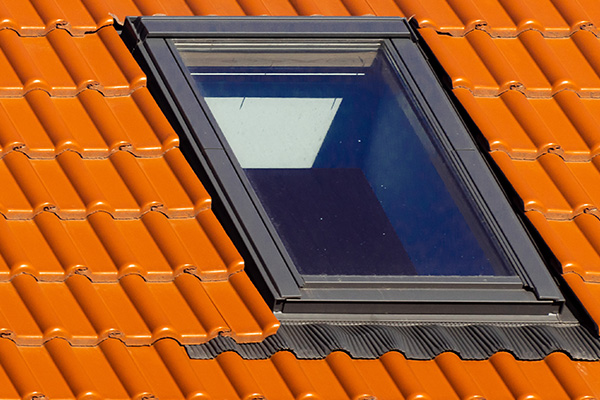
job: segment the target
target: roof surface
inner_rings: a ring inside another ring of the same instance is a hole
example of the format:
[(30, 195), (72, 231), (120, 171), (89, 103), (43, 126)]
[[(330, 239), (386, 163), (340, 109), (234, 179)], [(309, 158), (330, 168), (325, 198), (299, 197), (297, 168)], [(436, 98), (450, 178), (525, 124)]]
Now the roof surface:
[(190, 360), (181, 344), (201, 344), (221, 333), (241, 342), (259, 341), (276, 331), (279, 324), (245, 274), (243, 262), (210, 209), (210, 199), (178, 149), (178, 139), (145, 87), (145, 77), (111, 25), (129, 15), (353, 15), (406, 16), (417, 20), (420, 31), (450, 77), (456, 95), (490, 143), (491, 154), (523, 200), (525, 212), (562, 264), (564, 277), (596, 322), (600, 324), (600, 215), (598, 209), (600, 175), (597, 158), (600, 144), (600, 44), (596, 27), (600, 22), (600, 4), (595, 0), (393, 0), (0, 0), (0, 33), (0, 214), (0, 379), (0, 398), (178, 398), (301, 398), (315, 395), (325, 399), (352, 398), (495, 398), (579, 399), (600, 397), (600, 362), (574, 362), (557, 352), (540, 361), (519, 361), (503, 351), (484, 361), (462, 361), (454, 353), (444, 353), (430, 361), (410, 361), (393, 351), (376, 360), (353, 360), (345, 353), (333, 352), (322, 360), (299, 360), (284, 350), (265, 360), (245, 360), (234, 352), (221, 353), (213, 360)]

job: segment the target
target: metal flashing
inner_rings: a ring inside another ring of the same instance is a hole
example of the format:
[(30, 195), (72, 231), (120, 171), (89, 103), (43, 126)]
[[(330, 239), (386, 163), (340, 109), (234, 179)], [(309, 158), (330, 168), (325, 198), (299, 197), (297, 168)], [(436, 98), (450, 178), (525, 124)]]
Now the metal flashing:
[(258, 343), (239, 344), (230, 338), (219, 336), (201, 345), (185, 345), (189, 356), (193, 359), (213, 359), (224, 352), (232, 351), (249, 360), (267, 359), (281, 351), (290, 351), (298, 359), (323, 359), (333, 352), (342, 351), (354, 359), (377, 359), (391, 351), (401, 352), (408, 360), (430, 360), (446, 352), (456, 353), (462, 360), (484, 360), (501, 351), (509, 352), (518, 360), (540, 360), (557, 351), (567, 354), (572, 360), (593, 361), (600, 359), (600, 344), (591, 332), (576, 323), (559, 325), (534, 324), (522, 323), (472, 324), (450, 323), (445, 324), (425, 323), (352, 324), (336, 323), (295, 323), (283, 322), (277, 333)]

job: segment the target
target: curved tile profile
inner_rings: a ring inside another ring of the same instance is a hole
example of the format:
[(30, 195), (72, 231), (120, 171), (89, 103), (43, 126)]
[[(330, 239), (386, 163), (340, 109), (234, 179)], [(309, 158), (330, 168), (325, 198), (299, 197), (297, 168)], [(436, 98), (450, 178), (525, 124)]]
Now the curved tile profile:
[(97, 212), (82, 220), (64, 220), (52, 213), (42, 212), (30, 220), (6, 220), (0, 217), (0, 281), (6, 281), (21, 273), (27, 273), (44, 282), (59, 282), (74, 274), (81, 274), (96, 282), (110, 282), (132, 273), (139, 274), (149, 281), (168, 281), (185, 272), (193, 274), (206, 281), (224, 280), (243, 269), (243, 261), (211, 211), (200, 212), (196, 218), (168, 219), (164, 214), (153, 211), (146, 214), (140, 219), (119, 220), (104, 212)]
[[(452, 80), (453, 88), (464, 87), (472, 91), (476, 97), (495, 97), (508, 90), (518, 90), (533, 98), (549, 98), (563, 90), (574, 90), (580, 97), (591, 98), (600, 97), (600, 76), (598, 75), (597, 54), (600, 39), (587, 30), (579, 32), (577, 37), (554, 39), (544, 38), (540, 32), (533, 30), (523, 32), (516, 38), (494, 38), (481, 31), (473, 31), (462, 37), (454, 37), (438, 34), (430, 28), (425, 28), (420, 31)], [(585, 39), (586, 45), (580, 44)]]
[(550, 152), (561, 156), (566, 161), (589, 161), (600, 153), (600, 102), (593, 99), (582, 98), (572, 91), (567, 90), (557, 93), (554, 97), (546, 99), (532, 99), (517, 91), (510, 90), (497, 97), (475, 97), (468, 89), (458, 88), (452, 90), (488, 141), (491, 151), (505, 151), (512, 159), (525, 160), (534, 160), (543, 154)]
[(600, 283), (600, 221), (597, 216), (586, 214), (577, 215), (573, 220), (563, 221), (547, 220), (541, 213), (529, 210), (526, 214), (560, 262), (564, 273), (573, 272), (584, 278), (586, 281)]
[[(1, 336), (9, 338), (19, 345), (38, 346), (54, 338), (61, 338), (77, 346), (94, 346), (108, 338), (118, 338), (128, 345), (148, 345), (164, 338), (172, 338), (183, 344), (200, 344), (219, 335), (226, 335), (241, 343), (261, 340), (275, 332), (279, 324), (245, 274), (241, 272), (229, 281), (205, 282), (189, 274), (182, 274), (167, 282), (147, 282), (138, 274), (125, 275), (117, 282), (94, 283), (84, 276), (72, 275), (63, 283), (40, 283), (32, 275), (24, 274), (17, 275), (9, 282), (0, 282), (0, 291), (3, 301), (0, 307)], [(225, 298), (227, 305), (222, 306)]]
[(484, 2), (449, 0), (420, 1), (404, 0), (396, 0), (406, 16), (414, 15), (421, 27), (432, 27), (438, 32), (455, 36), (462, 36), (473, 30), (483, 30), (495, 37), (515, 37), (524, 31), (533, 29), (550, 38), (561, 37), (567, 37), (584, 28), (597, 34), (597, 26), (600, 19), (600, 7), (592, 0), (571, 1), (567, 0), (538, 0), (525, 2), (509, 0)]
[(600, 23), (600, 8), (594, 0), (538, 0), (525, 2), (508, 0), (481, 3), (471, 0), (342, 0), (316, 1), (278, 0), (236, 0), (221, 1), (173, 0), (168, 2), (149, 0), (71, 0), (58, 2), (51, 0), (29, 0), (21, 3), (7, 2), (0, 7), (0, 14), (3, 18), (0, 28), (11, 29), (23, 36), (43, 36), (55, 29), (63, 29), (75, 36), (80, 36), (93, 32), (113, 23), (113, 18), (122, 23), (125, 17), (131, 15), (212, 15), (237, 16), (246, 15), (279, 15), (283, 16), (306, 15), (370, 15), (411, 17), (416, 19), (421, 27), (430, 27), (441, 33), (462, 36), (474, 30), (484, 30), (496, 37), (514, 37), (527, 30), (536, 29), (546, 37), (567, 37), (582, 29), (589, 30), (597, 34), (597, 27)]
[(378, 360), (354, 360), (342, 352), (333, 352), (324, 360), (298, 360), (289, 352), (277, 352), (268, 360), (245, 360), (235, 353), (223, 353), (213, 360), (189, 360), (184, 349), (171, 339), (163, 339), (150, 346), (128, 347), (116, 339), (107, 339), (95, 347), (72, 347), (64, 340), (54, 338), (41, 347), (21, 347), (6, 339), (0, 339), (0, 382), (15, 382), (8, 385), (0, 385), (0, 397), (7, 399), (18, 399), (33, 396), (72, 399), (88, 394), (101, 398), (125, 399), (130, 398), (275, 398), (279, 399), (310, 398), (334, 399), (341, 398), (364, 398), (393, 399), (401, 398), (448, 399), (481, 398), (492, 399), (523, 398), (556, 399), (594, 398), (600, 389), (598, 381), (594, 379), (600, 371), (597, 363), (572, 361), (563, 353), (555, 353), (538, 362), (517, 361), (510, 353), (498, 353), (488, 361), (462, 361), (455, 354), (445, 353), (430, 361), (407, 360), (401, 353), (388, 352)]
[(126, 151), (117, 151), (105, 159), (84, 159), (76, 152), (66, 151), (51, 159), (31, 159), (21, 152), (10, 152), (0, 160), (0, 178), (4, 183), (4, 189), (0, 194), (0, 212), (6, 219), (30, 219), (43, 211), (52, 211), (63, 219), (83, 219), (95, 212), (104, 211), (119, 219), (139, 218), (149, 211), (159, 211), (172, 218), (195, 217), (198, 213), (210, 208), (210, 197), (193, 174), (178, 149), (172, 149), (169, 156), (154, 158), (138, 158)]
[[(21, 96), (32, 90), (38, 89), (46, 91), (54, 96), (73, 96), (86, 89), (95, 89), (107, 96), (125, 95), (145, 85), (145, 76), (128, 51), (113, 27), (105, 27), (96, 34), (73, 38), (66, 30), (56, 29), (42, 37), (20, 37), (17, 32), (10, 29), (0, 30), (0, 67), (4, 73), (0, 76), (0, 96)], [(47, 65), (52, 65), (52, 68), (43, 68)]]
[(34, 159), (49, 159), (69, 150), (79, 153), (82, 158), (105, 158), (120, 150), (126, 150), (139, 157), (157, 157), (179, 145), (179, 139), (154, 101), (146, 88), (140, 88), (131, 96), (106, 97), (96, 90), (85, 90), (74, 97), (56, 98), (41, 90), (32, 90), (23, 97), (0, 97), (0, 158), (12, 151), (17, 150)]
[(0, 7), (0, 13), (3, 18), (0, 28), (6, 28), (15, 30), (22, 36), (41, 36), (57, 28), (64, 29), (75, 35), (82, 35), (86, 33), (95, 31), (104, 26), (112, 24), (113, 20), (105, 9), (101, 11), (93, 4), (102, 2), (84, 1), (74, 1), (70, 0), (58, 2), (45, 0), (46, 1), (30, 1), (17, 3), (13, 2), (4, 2)]
[(596, 157), (590, 162), (565, 162), (560, 156), (549, 153), (543, 155), (534, 161), (512, 160), (507, 153), (498, 151), (490, 153), (514, 187), (524, 203), (525, 211), (535, 210), (540, 212), (552, 220), (569, 220), (583, 213), (599, 215), (598, 208), (600, 201), (600, 187), (596, 184), (600, 178), (600, 172), (597, 166), (599, 161)]
[(587, 282), (579, 275), (575, 273), (564, 273), (563, 277), (575, 294), (580, 302), (585, 308), (587, 312), (598, 326), (600, 319), (600, 308), (598, 303), (598, 299), (600, 296), (600, 284), (596, 282)]

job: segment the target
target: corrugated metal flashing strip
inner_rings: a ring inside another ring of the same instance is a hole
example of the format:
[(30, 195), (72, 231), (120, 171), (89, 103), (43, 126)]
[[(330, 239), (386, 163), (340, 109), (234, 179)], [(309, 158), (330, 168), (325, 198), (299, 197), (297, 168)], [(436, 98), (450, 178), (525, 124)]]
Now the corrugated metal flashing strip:
[(333, 351), (343, 351), (357, 359), (375, 359), (390, 351), (399, 351), (409, 359), (422, 360), (429, 360), (442, 353), (450, 351), (455, 353), (465, 360), (485, 360), (500, 351), (510, 352), (517, 358), (523, 360), (540, 360), (552, 353), (558, 351), (568, 354), (573, 360), (600, 360), (600, 341), (582, 326), (573, 324), (557, 325), (493, 324), (447, 324), (345, 325), (319, 324), (288, 324), (284, 323), (275, 335), (266, 338), (263, 342), (239, 344), (229, 337), (219, 336), (204, 344), (185, 346), (191, 359), (212, 359), (224, 352), (231, 351), (238, 353), (245, 359), (267, 359), (279, 351), (291, 351), (299, 359), (323, 359)]

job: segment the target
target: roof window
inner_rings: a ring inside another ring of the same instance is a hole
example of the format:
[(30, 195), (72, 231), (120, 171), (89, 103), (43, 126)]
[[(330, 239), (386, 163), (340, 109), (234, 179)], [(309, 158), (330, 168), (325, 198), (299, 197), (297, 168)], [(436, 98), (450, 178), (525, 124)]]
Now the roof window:
[(389, 315), (416, 314), (536, 315), (546, 317), (560, 313), (563, 300), (544, 263), (417, 44), (417, 38), (403, 18), (186, 18), (142, 17), (128, 24), (136, 56), (149, 72), (151, 88), (182, 135), (182, 149), (213, 196), (216, 213), (245, 258), (249, 275), (275, 310), (287, 314), (352, 313)]

